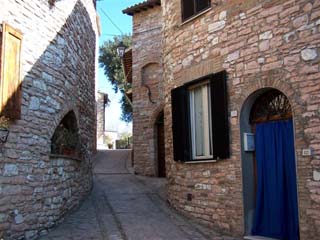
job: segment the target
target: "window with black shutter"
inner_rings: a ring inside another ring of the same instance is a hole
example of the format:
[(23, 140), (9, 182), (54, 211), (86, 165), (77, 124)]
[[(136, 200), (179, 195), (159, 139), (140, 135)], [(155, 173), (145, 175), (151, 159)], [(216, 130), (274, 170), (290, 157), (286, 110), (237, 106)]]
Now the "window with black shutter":
[(210, 7), (211, 1), (209, 0), (182, 0), (182, 20), (184, 21), (201, 12)]
[(186, 131), (190, 128), (189, 119), (189, 111), (188, 92), (186, 86), (182, 86), (172, 90), (171, 94), (172, 98), (171, 97), (172, 103), (172, 126), (173, 134), (174, 156), (175, 161), (187, 161), (191, 159), (190, 150), (190, 131)]
[(208, 76), (184, 85), (172, 90), (172, 121), (173, 137), (174, 157), (175, 161), (199, 161), (223, 159), (229, 158), (229, 136), (227, 99), (226, 78), (226, 72), (224, 71), (219, 73)]

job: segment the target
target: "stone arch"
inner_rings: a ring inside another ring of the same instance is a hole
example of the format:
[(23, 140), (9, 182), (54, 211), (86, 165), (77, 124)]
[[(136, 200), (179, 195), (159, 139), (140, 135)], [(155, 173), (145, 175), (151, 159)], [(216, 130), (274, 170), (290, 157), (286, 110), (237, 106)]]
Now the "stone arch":
[[(51, 154), (65, 155), (69, 155), (76, 156), (79, 152), (80, 143), (79, 128), (78, 120), (76, 115), (74, 111), (72, 110), (65, 114), (64, 116), (57, 126), (56, 127), (53, 134), (51, 138)], [(69, 150), (69, 153), (65, 153), (68, 152)]]
[(162, 101), (156, 108), (153, 112), (150, 118), (148, 126), (149, 125), (150, 127), (154, 127), (154, 125), (158, 118), (160, 113), (164, 111), (164, 104)]
[(148, 97), (150, 102), (154, 104), (156, 103), (163, 98), (163, 74), (161, 65), (157, 62), (149, 62), (146, 64), (142, 66), (140, 73), (141, 77), (140, 78), (140, 85), (141, 87), (145, 87), (147, 90)]
[[(291, 89), (283, 83), (278, 85), (277, 88), (263, 85), (260, 81), (260, 84), (255, 84), (255, 86), (247, 87), (245, 96), (247, 97), (242, 102), (240, 114), (240, 132), (241, 154), (242, 175), (243, 197), (243, 205), (245, 233), (250, 234), (252, 227), (254, 211), (255, 202), (254, 201), (255, 197), (254, 188), (255, 188), (254, 183), (255, 174), (254, 173), (254, 164), (255, 158), (253, 152), (248, 152), (244, 151), (244, 133), (252, 133), (252, 124), (250, 118), (252, 115), (252, 109), (254, 108), (255, 104), (260, 98), (262, 96), (271, 91), (277, 91), (284, 95), (288, 99), (291, 110), (293, 122), (294, 122), (294, 109), (293, 107), (294, 101), (292, 100), (294, 93), (293, 91), (288, 91)], [(284, 92), (291, 93), (290, 97)], [(296, 132), (295, 126), (293, 131)], [(295, 161), (298, 160), (296, 155)]]
[(161, 56), (155, 55), (157, 56), (149, 56), (145, 58), (141, 64), (142, 67), (140, 68), (142, 68), (147, 65), (151, 63), (155, 63), (161, 65), (160, 60), (161, 62)]
[(262, 89), (274, 88), (278, 90), (284, 94), (288, 99), (290, 103), (292, 109), (294, 129), (295, 129), (295, 134), (298, 135), (304, 136), (296, 140), (304, 142), (308, 146), (308, 139), (304, 135), (304, 131), (303, 127), (304, 125), (303, 120), (301, 116), (304, 111), (304, 106), (307, 106), (300, 97), (299, 89), (294, 89), (290, 83), (289, 74), (288, 76), (287, 70), (281, 69), (274, 70), (270, 70), (263, 73), (258, 73), (248, 77), (245, 82), (245, 84), (241, 87), (241, 91), (238, 95), (237, 99), (234, 100), (237, 102), (237, 106), (240, 106), (239, 112), (242, 113), (243, 111), (243, 107), (246, 106), (246, 102), (250, 96), (255, 93)]
[(56, 128), (66, 114), (72, 111), (75, 115), (77, 120), (78, 127), (79, 125), (79, 113), (77, 107), (73, 104), (69, 102), (68, 102), (64, 104), (63, 108), (59, 113), (54, 115), (54, 119), (52, 121), (51, 127), (49, 130), (49, 134), (48, 134), (50, 138), (51, 138)]
[(163, 74), (161, 65), (157, 62), (149, 62), (141, 68), (141, 85), (142, 87), (146, 87), (148, 90), (149, 101), (153, 103), (157, 102), (163, 98)]
[[(142, 66), (141, 71), (141, 85), (148, 84), (150, 83), (150, 77), (151, 75), (151, 78), (155, 78), (158, 76), (152, 76), (152, 71), (161, 71), (161, 67), (159, 63), (157, 62), (149, 62)], [(151, 80), (155, 80), (153, 79), (151, 79)]]
[(152, 170), (149, 174), (153, 176), (157, 176), (158, 174), (158, 129), (157, 122), (162, 112), (164, 112), (164, 105), (163, 100), (161, 103), (157, 103), (155, 110), (154, 109), (151, 113), (150, 111), (150, 116), (148, 121), (146, 124), (146, 126), (150, 135), (149, 141), (149, 153), (150, 169), (153, 169)]
[(162, 58), (159, 56), (152, 56), (144, 59), (143, 60), (139, 66), (137, 70), (137, 74), (136, 75), (138, 83), (139, 81), (139, 86), (142, 86), (142, 73), (143, 69), (145, 69), (148, 65), (152, 64), (156, 64), (160, 66), (162, 69), (162, 65), (160, 61), (158, 61)]
[(298, 109), (298, 102), (294, 100), (297, 98), (298, 94), (297, 90), (294, 90), (290, 84), (287, 84), (291, 81), (286, 77), (287, 72), (284, 70), (271, 70), (264, 73), (259, 73), (252, 76), (247, 79), (245, 84), (241, 89), (243, 90), (239, 94), (240, 96), (239, 101), (240, 105), (239, 106), (243, 107), (248, 97), (257, 91), (262, 89), (273, 88), (278, 90), (284, 94), (288, 99), (291, 105), (294, 114)]

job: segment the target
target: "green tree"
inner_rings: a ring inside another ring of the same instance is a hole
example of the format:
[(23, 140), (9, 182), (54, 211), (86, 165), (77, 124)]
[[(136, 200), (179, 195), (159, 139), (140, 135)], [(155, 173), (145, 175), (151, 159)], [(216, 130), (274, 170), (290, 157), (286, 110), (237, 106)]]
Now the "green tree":
[(126, 140), (132, 136), (132, 134), (128, 132), (122, 132), (124, 133), (120, 133), (119, 139), (124, 140)]
[(120, 100), (121, 108), (122, 112), (121, 116), (121, 120), (128, 122), (132, 122), (132, 106), (129, 100), (125, 94), (126, 91), (132, 87), (127, 83), (126, 83), (123, 69), (121, 60), (117, 53), (117, 47), (121, 41), (128, 49), (131, 45), (131, 35), (123, 35), (118, 37), (116, 36), (111, 40), (106, 40), (100, 48), (99, 65), (104, 69), (104, 73), (107, 77), (107, 78), (113, 86), (113, 90), (117, 93), (119, 91), (121, 92), (122, 96)]

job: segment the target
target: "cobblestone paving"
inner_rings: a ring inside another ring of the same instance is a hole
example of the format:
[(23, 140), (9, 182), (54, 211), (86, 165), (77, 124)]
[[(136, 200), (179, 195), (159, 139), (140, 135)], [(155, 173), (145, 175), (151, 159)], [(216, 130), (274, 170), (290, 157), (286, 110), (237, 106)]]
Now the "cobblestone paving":
[(91, 194), (77, 210), (67, 216), (63, 222), (56, 228), (50, 231), (48, 235), (42, 237), (40, 240), (85, 240), (89, 239), (102, 240), (180, 240), (189, 239), (202, 240), (206, 239), (219, 240), (227, 240), (236, 239), (231, 237), (222, 236), (206, 228), (200, 226), (194, 223), (180, 215), (168, 206), (165, 200), (165, 179), (141, 177), (130, 174), (129, 161), (130, 152), (125, 150), (118, 151), (107, 151), (99, 152), (94, 164), (94, 186)]

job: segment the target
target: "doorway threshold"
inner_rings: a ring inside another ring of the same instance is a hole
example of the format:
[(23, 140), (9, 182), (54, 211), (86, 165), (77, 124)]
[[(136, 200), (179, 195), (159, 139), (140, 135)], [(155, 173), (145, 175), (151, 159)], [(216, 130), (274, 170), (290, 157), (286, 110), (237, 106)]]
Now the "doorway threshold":
[(244, 236), (244, 239), (249, 240), (277, 240), (279, 239), (272, 238), (261, 236)]

